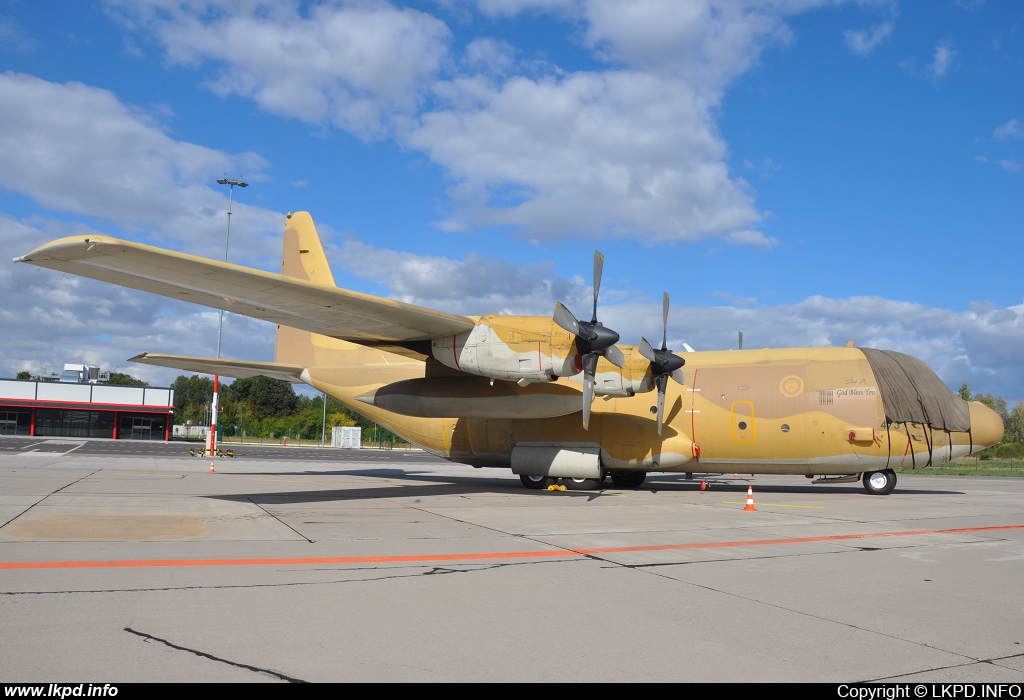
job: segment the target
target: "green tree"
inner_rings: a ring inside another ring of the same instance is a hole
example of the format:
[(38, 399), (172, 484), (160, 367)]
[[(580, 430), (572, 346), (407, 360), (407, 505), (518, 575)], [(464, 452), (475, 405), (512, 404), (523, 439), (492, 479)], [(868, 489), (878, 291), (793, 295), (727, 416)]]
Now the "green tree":
[(111, 385), (144, 387), (149, 386), (149, 383), (131, 376), (125, 373), (111, 372), (110, 374), (108, 383)]
[(171, 385), (175, 393), (175, 422), (181, 425), (191, 420), (194, 424), (203, 419), (205, 407), (212, 402), (213, 386), (212, 379), (195, 375), (188, 377), (180, 374)]
[(28, 380), (32, 378), (29, 371), (19, 371), (16, 376), (16, 379), (21, 380)]
[(1008, 417), (1004, 423), (1006, 431), (1004, 441), (1019, 444), (1024, 444), (1024, 400), (1020, 400), (1014, 406)]
[(1006, 400), (1002, 397), (997, 397), (990, 393), (986, 394), (977, 394), (972, 399), (980, 402), (994, 410), (999, 414), (1005, 425), (1009, 416), (1009, 413)]
[(966, 381), (965, 380), (960, 387), (958, 391), (960, 397), (968, 402), (972, 399), (971, 392)]
[(257, 376), (236, 380), (231, 386), (231, 396), (234, 401), (252, 403), (256, 415), (259, 419), (272, 418), (282, 418), (291, 415), (296, 409), (298, 399), (291, 384), (286, 381), (263, 376)]

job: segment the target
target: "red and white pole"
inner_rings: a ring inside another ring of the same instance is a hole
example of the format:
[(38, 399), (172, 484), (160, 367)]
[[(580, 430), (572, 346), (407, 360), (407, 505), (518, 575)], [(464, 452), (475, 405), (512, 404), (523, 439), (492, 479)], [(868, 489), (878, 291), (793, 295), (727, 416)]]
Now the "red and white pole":
[(208, 443), (211, 459), (215, 453), (216, 447), (216, 432), (218, 416), (219, 394), (219, 375), (215, 375), (214, 379), (213, 396), (211, 406), (210, 434)]

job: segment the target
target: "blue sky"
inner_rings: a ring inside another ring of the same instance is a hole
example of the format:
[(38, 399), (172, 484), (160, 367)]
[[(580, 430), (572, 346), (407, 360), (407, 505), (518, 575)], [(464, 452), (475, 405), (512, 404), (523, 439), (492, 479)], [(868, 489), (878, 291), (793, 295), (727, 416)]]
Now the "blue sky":
[[(1024, 214), (1024, 5), (1006, 0), (705, 2), (581, 0), (425, 0), (410, 3), (115, 0), (77, 3), (0, 0), (0, 242), (6, 261), (58, 236), (95, 231), (219, 258), (222, 254), (227, 191), (213, 182), (225, 173), (251, 182), (235, 199), (230, 260), (267, 269), (277, 267), (285, 211), (310, 210), (322, 233), (339, 285), (460, 313), (550, 313), (559, 299), (581, 316), (587, 313), (593, 249), (606, 254), (601, 316), (630, 343), (659, 334), (661, 291), (672, 294), (669, 342), (704, 349), (733, 347), (741, 330), (747, 347), (857, 344), (901, 350), (926, 360), (950, 386), (1024, 398), (1024, 295), (1019, 280)], [(0, 269), (1, 375), (87, 361), (163, 384), (177, 373), (124, 362), (138, 351), (214, 354), (217, 313), (7, 262)], [(230, 316), (225, 327), (224, 356), (272, 359), (273, 332), (267, 324)]]

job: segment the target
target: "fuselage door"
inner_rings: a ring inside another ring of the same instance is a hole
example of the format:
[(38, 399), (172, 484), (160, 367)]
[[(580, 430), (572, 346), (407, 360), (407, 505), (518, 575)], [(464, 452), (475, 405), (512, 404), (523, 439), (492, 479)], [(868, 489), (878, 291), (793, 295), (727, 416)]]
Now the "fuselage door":
[(752, 402), (748, 401), (737, 401), (732, 403), (730, 413), (731, 419), (732, 439), (735, 444), (751, 444), (755, 439), (754, 412), (754, 406)]

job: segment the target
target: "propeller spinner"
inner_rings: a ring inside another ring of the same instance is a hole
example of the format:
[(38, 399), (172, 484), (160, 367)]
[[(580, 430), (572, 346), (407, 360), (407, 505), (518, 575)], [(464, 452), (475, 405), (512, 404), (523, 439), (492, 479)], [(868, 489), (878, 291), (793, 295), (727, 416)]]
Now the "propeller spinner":
[(669, 375), (679, 384), (683, 384), (684, 380), (681, 368), (685, 364), (685, 360), (667, 349), (667, 322), (669, 306), (669, 295), (664, 292), (663, 301), (663, 341), (660, 349), (653, 348), (647, 340), (642, 337), (639, 349), (641, 356), (650, 361), (650, 370), (654, 378), (658, 393), (657, 404), (657, 424), (658, 434), (661, 435), (663, 423), (665, 397)]
[(623, 353), (615, 346), (620, 337), (618, 333), (606, 327), (597, 320), (597, 304), (603, 267), (604, 257), (600, 252), (595, 251), (594, 262), (594, 301), (592, 319), (588, 322), (580, 320), (560, 302), (557, 303), (553, 318), (554, 322), (560, 327), (576, 336), (576, 348), (581, 358), (584, 376), (583, 411), (583, 427), (588, 430), (591, 404), (593, 400), (596, 368), (599, 357), (603, 357), (616, 366), (622, 367), (624, 363)]

